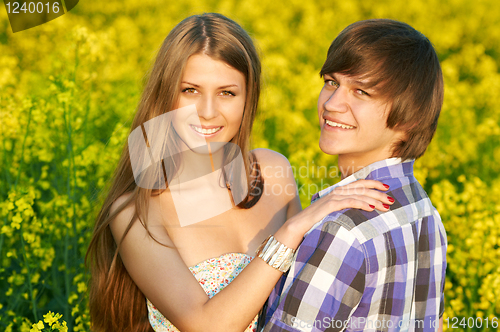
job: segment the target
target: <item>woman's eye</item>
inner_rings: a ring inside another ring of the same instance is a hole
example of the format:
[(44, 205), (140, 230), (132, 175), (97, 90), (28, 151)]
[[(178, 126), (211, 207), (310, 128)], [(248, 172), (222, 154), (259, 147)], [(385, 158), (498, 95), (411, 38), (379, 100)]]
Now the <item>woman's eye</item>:
[(370, 96), (368, 93), (360, 89), (357, 90), (358, 94), (363, 95)]
[(235, 94), (233, 92), (229, 91), (225, 90), (227, 91), (223, 91), (222, 90), (221, 95), (226, 96), (235, 96)]
[(186, 88), (181, 91), (183, 92), (192, 93), (196, 93), (196, 90), (193, 88)]

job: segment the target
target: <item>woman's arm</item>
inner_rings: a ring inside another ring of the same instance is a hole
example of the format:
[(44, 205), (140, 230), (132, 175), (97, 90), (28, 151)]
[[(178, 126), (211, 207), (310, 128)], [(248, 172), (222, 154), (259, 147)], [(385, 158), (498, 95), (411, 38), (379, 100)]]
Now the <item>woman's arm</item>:
[[(186, 266), (162, 225), (148, 225), (154, 237), (169, 248), (154, 241), (139, 222), (135, 222), (120, 246), (120, 255), (131, 277), (148, 299), (178, 328), (182, 331), (243, 331), (259, 311), (282, 274), (259, 258), (255, 258), (231, 283), (210, 300)], [(288, 201), (287, 214), (294, 215), (274, 235), (277, 240), (292, 248), (297, 248), (307, 230), (326, 215), (334, 211), (346, 208), (359, 208), (369, 211), (373, 210), (369, 205), (391, 204), (385, 199), (386, 195), (374, 190), (363, 191), (364, 195), (354, 195), (353, 187), (343, 191), (343, 195), (333, 194), (325, 196), (300, 213), (295, 214), (299, 208), (296, 194), (284, 199)], [(120, 212), (110, 226), (116, 239), (120, 239), (134, 212), (134, 206), (132, 205)], [(385, 190), (381, 183), (374, 181), (364, 181), (367, 187)], [(116, 206), (121, 205), (120, 200), (116, 200)]]
[(302, 211), (302, 208), (300, 200), (294, 172), (287, 158), (278, 152), (262, 148), (252, 150), (252, 152), (256, 157), (260, 167), (260, 171), (265, 180), (265, 186), (271, 189), (264, 192), (268, 194), (279, 193), (282, 199), (281, 204), (286, 207), (286, 219), (281, 222), (278, 227), (282, 226), (284, 222)]
[[(257, 314), (281, 275), (282, 274), (259, 259), (255, 259), (225, 288), (210, 300), (182, 259), (167, 235), (157, 225), (150, 225), (150, 230), (157, 240), (170, 246), (163, 246), (152, 239), (144, 228), (139, 222), (135, 222), (121, 244), (120, 251), (121, 258), (128, 272), (136, 284), (150, 301), (181, 331), (243, 331)], [(122, 211), (111, 224), (113, 234), (122, 234), (133, 212), (133, 206)]]

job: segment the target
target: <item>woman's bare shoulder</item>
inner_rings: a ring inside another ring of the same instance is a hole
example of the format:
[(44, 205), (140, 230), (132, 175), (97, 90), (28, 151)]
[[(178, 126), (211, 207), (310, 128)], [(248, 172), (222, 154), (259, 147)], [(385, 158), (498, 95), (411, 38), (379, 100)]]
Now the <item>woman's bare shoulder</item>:
[(112, 204), (110, 208), (110, 212), (111, 214), (115, 211), (122, 205), (129, 201), (127, 208), (129, 208), (134, 205), (133, 202), (133, 200), (130, 200), (132, 195), (133, 195), (133, 192), (126, 192), (117, 198)]
[[(163, 224), (162, 219), (162, 215), (159, 207), (160, 203), (159, 196), (153, 196), (148, 199), (147, 211), (141, 211), (140, 215), (136, 217), (136, 219), (133, 224), (128, 232), (132, 232), (139, 236), (143, 236), (147, 241), (154, 240), (158, 241), (167, 245), (173, 245)], [(120, 211), (119, 211), (110, 223), (110, 228), (115, 239), (121, 239), (126, 230), (136, 214), (136, 201), (132, 198), (133, 192), (128, 192), (117, 198), (110, 208), (110, 215), (122, 207), (121, 206), (125, 204), (127, 205)], [(145, 226), (143, 226), (147, 224), (147, 230)]]
[(127, 192), (117, 198), (112, 204), (110, 208), (110, 215), (112, 215), (125, 204), (127, 205), (120, 211), (118, 213), (113, 220), (119, 223), (126, 219), (130, 220), (135, 213), (135, 201), (131, 198), (133, 194), (132, 192)]
[[(122, 237), (122, 236), (135, 214), (135, 201), (130, 197), (134, 194), (131, 192), (127, 192), (122, 195), (115, 200), (111, 205), (109, 215), (111, 216), (116, 213), (120, 208), (121, 210), (116, 214), (110, 222), (110, 228), (115, 240)], [(121, 209), (122, 207), (125, 203), (127, 205)]]
[(270, 194), (281, 197), (284, 201), (287, 204), (297, 196), (297, 188), (294, 176), (294, 171), (287, 158), (281, 154), (275, 151), (267, 149), (256, 149), (252, 151), (257, 159), (260, 169), (260, 173), (264, 179), (264, 193)]
[(278, 152), (269, 149), (263, 148), (260, 148), (250, 151), (254, 154), (261, 169), (264, 167), (282, 167), (291, 168), (290, 164), (288, 160), (285, 156)]
[(281, 179), (294, 179), (293, 170), (288, 160), (285, 156), (278, 152), (271, 150), (262, 148), (252, 150), (257, 160), (261, 173), (264, 177), (264, 180), (272, 180), (270, 181)]

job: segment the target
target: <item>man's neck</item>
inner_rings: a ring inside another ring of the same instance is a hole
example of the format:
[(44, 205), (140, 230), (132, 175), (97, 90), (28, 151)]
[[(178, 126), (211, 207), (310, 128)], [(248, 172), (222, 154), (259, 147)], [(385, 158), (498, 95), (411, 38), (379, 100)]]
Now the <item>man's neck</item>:
[(359, 157), (343, 155), (338, 155), (338, 163), (339, 169), (341, 173), (341, 180), (364, 168), (369, 165), (379, 161), (387, 159), (392, 157), (390, 155), (376, 156), (372, 156), (372, 157), (365, 155)]

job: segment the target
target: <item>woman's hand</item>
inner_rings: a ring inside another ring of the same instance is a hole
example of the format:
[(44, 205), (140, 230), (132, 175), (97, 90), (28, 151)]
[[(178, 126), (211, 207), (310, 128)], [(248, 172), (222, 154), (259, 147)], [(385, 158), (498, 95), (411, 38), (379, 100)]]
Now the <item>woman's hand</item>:
[[(353, 208), (362, 209), (366, 211), (370, 211), (377, 209), (386, 212), (395, 199), (380, 191), (387, 191), (389, 187), (381, 182), (373, 180), (359, 180), (352, 183), (342, 186), (337, 187), (329, 193), (320, 198), (316, 203), (323, 202), (332, 208), (331, 212), (347, 208)], [(314, 205), (313, 203), (310, 207)]]
[(384, 212), (389, 210), (390, 205), (394, 203), (394, 199), (381, 191), (387, 191), (389, 187), (381, 182), (373, 180), (359, 180), (344, 186), (340, 186), (336, 188), (316, 201), (308, 207), (288, 220), (283, 227), (283, 230), (276, 233), (277, 240), (293, 248), (297, 247), (302, 239), (303, 235), (315, 224), (332, 212), (350, 208), (372, 211), (376, 209)]

